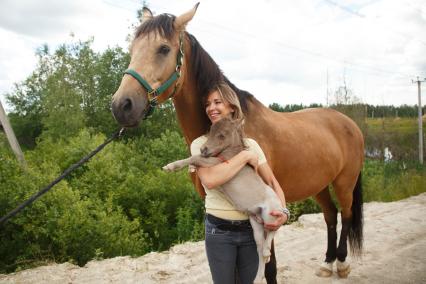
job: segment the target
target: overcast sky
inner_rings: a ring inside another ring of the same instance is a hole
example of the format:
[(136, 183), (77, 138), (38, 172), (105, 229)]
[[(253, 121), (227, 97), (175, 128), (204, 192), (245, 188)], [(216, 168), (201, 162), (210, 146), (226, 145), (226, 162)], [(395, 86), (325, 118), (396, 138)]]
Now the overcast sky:
[[(283, 0), (232, 1), (214, 0), (201, 0), (197, 13), (187, 28), (199, 41), (220, 66), (229, 79), (239, 87), (248, 90), (264, 103), (294, 104), (327, 103), (327, 87), (331, 98), (334, 91), (346, 80), (346, 84), (363, 102), (373, 104), (417, 104), (417, 85), (411, 82), (418, 76), (423, 80), (426, 76), (426, 1), (422, 0), (301, 0), (297, 1)], [(46, 42), (52, 50), (60, 44), (94, 37), (94, 50), (101, 51), (109, 46), (121, 46), (127, 48), (126, 35), (132, 32), (130, 27), (136, 20), (136, 11), (143, 1), (127, 0), (1, 0), (0, 5), (0, 100), (5, 103), (4, 94), (12, 90), (14, 84), (23, 80), (34, 70), (36, 62), (35, 50)], [(198, 1), (146, 0), (154, 14), (169, 13), (178, 15), (190, 9)], [(423, 94), (422, 105), (426, 104), (426, 98)]]

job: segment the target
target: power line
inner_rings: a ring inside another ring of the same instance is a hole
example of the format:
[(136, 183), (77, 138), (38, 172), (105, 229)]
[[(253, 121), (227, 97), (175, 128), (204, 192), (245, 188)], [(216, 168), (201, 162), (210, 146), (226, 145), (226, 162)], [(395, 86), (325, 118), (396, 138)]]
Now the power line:
[[(321, 53), (314, 51), (302, 48), (292, 45), (275, 40), (273, 40), (265, 36), (252, 33), (245, 32), (227, 27), (214, 22), (210, 22), (202, 19), (199, 20), (211, 26), (215, 26), (222, 30), (227, 31), (233, 34), (232, 38), (235, 39), (235, 33), (245, 37), (250, 38), (257, 38), (261, 40), (265, 40), (278, 46), (286, 49), (295, 51), (299, 53), (307, 55), (325, 60), (336, 62), (348, 66), (353, 66), (350, 68), (354, 70), (365, 71), (365, 70), (376, 73), (389, 74), (395, 75), (401, 78), (409, 78), (410, 75), (403, 73), (395, 71), (388, 70), (365, 64), (357, 63), (352, 61), (346, 60), (338, 59), (333, 56), (325, 55)], [(139, 3), (137, 0), (125, 0), (128, 2)], [(160, 8), (166, 8), (155, 4), (155, 7)], [(112, 4), (111, 3), (104, 0), (105, 3)], [(282, 53), (282, 51), (278, 49), (278, 53)], [(327, 1), (331, 3), (337, 4), (331, 1)], [(349, 7), (345, 9), (350, 10)], [(223, 34), (220, 35), (223, 36)]]
[(365, 18), (365, 15), (361, 14), (358, 12), (354, 11), (351, 9), (347, 7), (334, 2), (329, 0), (324, 0), (324, 2), (328, 2), (327, 3), (337, 7), (342, 10), (351, 14), (357, 16), (361, 18)]
[[(323, 0), (323, 1), (328, 3), (341, 9), (348, 13), (359, 17), (364, 19), (365, 20), (371, 20), (385, 28), (393, 33), (403, 37), (407, 39), (408, 38), (415, 40), (421, 43), (426, 46), (426, 42), (416, 37), (412, 36), (411, 37), (405, 33), (400, 32), (388, 27), (389, 26), (383, 26), (383, 24), (376, 19), (369, 17), (366, 16), (356, 11), (354, 11), (348, 7), (339, 4), (329, 0)], [(421, 11), (410, 4), (409, 5), (410, 7), (421, 15), (423, 15)]]

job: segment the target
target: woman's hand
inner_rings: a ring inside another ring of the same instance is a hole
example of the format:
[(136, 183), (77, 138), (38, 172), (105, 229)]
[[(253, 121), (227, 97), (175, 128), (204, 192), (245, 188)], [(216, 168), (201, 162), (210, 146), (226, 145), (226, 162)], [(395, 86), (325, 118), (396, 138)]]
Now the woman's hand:
[(248, 164), (254, 168), (257, 173), (258, 169), (258, 155), (253, 152), (248, 150), (244, 150), (245, 153), (247, 158), (247, 164)]
[(288, 218), (286, 214), (281, 211), (277, 210), (274, 210), (270, 212), (270, 215), (276, 217), (276, 219), (274, 222), (268, 223), (264, 223), (264, 228), (271, 231), (275, 231), (277, 230), (284, 224), (288, 221)]

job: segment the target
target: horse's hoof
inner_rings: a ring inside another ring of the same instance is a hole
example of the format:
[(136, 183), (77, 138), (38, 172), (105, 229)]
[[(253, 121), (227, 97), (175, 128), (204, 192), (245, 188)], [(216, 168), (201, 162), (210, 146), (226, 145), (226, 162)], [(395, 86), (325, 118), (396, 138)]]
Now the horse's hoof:
[(319, 277), (330, 277), (332, 274), (332, 270), (326, 269), (328, 268), (320, 267), (315, 274)]
[(340, 278), (347, 278), (351, 271), (351, 269), (349, 263), (345, 262), (342, 262), (338, 261), (337, 264), (337, 273)]
[(333, 271), (333, 262), (329, 263), (325, 262), (324, 261), (316, 272), (315, 274), (319, 277), (330, 277), (332, 275)]

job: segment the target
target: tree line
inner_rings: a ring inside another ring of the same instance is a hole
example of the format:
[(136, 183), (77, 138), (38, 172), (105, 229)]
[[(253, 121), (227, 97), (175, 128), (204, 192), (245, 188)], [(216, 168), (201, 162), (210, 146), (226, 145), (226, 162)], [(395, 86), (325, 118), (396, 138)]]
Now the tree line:
[[(401, 117), (414, 118), (418, 117), (418, 106), (416, 105), (411, 106), (405, 104), (400, 106), (386, 105), (375, 105), (356, 103), (358, 104), (350, 104), (356, 106), (359, 108), (365, 108), (365, 116), (369, 118), (380, 118)], [(279, 112), (292, 112), (300, 110), (307, 108), (313, 108), (324, 107), (324, 105), (315, 103), (307, 105), (299, 104), (295, 104), (281, 105), (277, 103), (273, 103), (268, 106), (272, 109)], [(338, 108), (344, 104), (333, 104), (328, 107), (333, 108)], [(422, 114), (426, 113), (426, 106), (422, 106)]]

